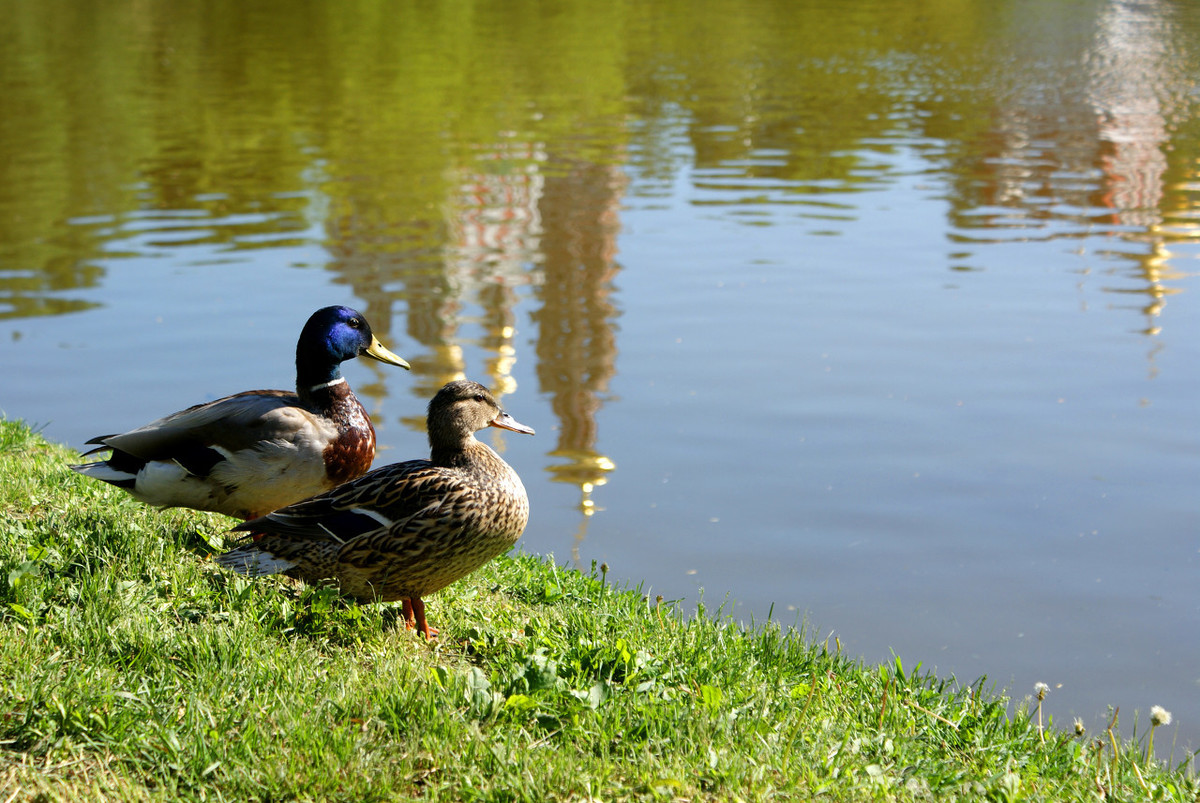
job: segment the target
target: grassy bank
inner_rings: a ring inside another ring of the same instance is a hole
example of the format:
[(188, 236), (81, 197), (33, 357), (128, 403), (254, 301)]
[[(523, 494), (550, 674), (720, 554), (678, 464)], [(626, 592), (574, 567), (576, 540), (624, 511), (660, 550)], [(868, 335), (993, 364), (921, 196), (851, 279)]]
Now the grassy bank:
[(157, 512), (65, 468), (76, 456), (12, 422), (0, 422), (0, 803), (21, 800), (669, 800), (799, 799), (1198, 800), (1200, 784), (1188, 771), (1169, 771), (1145, 756), (1148, 745), (1040, 729), (1024, 711), (1012, 717), (982, 683), (968, 688), (895, 665), (865, 666), (771, 624), (746, 630), (702, 610), (698, 616), (528, 555), (504, 558), (429, 600), (430, 617), (442, 636), (430, 646), (398, 624), (395, 606), (355, 606), (320, 590), (294, 588), (279, 581), (247, 581), (216, 569), (208, 558), (230, 520), (186, 511)]

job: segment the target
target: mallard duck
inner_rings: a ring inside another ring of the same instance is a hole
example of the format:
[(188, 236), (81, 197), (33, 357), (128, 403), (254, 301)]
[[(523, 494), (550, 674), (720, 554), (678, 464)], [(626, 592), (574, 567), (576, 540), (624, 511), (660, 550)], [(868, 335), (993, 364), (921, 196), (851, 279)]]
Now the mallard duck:
[(447, 383), (430, 402), (426, 421), (432, 456), (381, 467), (328, 492), (239, 525), (235, 530), (250, 533), (251, 541), (216, 558), (220, 565), (251, 576), (283, 573), (310, 583), (329, 583), (339, 588), (342, 594), (360, 602), (404, 600), (403, 615), (409, 628), (416, 627), (427, 639), (437, 632), (428, 627), (422, 598), (441, 589), (511, 548), (522, 534), (530, 513), (527, 495), (519, 476), (496, 452), (475, 438), (474, 432), (490, 426), (533, 435), (534, 430), (509, 417), (483, 385), (466, 380)]
[(361, 355), (408, 369), (409, 364), (382, 345), (361, 313), (341, 305), (320, 309), (309, 318), (300, 335), (296, 350), (297, 391), (253, 390), (197, 405), (125, 433), (94, 438), (87, 444), (100, 444), (86, 455), (112, 449), (106, 460), (71, 466), (77, 472), (128, 490), (137, 500), (164, 507), (187, 507), (250, 519), (331, 488), (365, 473), (374, 461), (376, 443), (374, 430), (367, 413), (341, 374), (340, 363)]

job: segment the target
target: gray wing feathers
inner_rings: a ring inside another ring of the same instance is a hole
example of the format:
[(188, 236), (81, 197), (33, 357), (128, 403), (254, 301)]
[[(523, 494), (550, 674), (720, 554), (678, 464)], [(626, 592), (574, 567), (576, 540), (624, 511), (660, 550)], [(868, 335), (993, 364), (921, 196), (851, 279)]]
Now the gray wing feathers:
[(232, 451), (248, 448), (262, 441), (294, 439), (297, 432), (308, 428), (317, 439), (322, 428), (314, 414), (300, 407), (297, 396), (283, 391), (256, 391), (227, 397), (175, 413), (128, 432), (96, 439), (95, 441), (145, 459), (169, 459), (170, 451), (182, 444), (219, 446)]

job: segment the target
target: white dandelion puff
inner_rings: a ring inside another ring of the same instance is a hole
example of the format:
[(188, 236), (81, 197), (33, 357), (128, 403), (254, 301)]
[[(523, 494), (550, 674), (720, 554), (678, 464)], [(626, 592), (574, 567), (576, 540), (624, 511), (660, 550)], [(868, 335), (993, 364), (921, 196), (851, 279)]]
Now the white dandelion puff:
[(1151, 707), (1150, 715), (1151, 727), (1149, 735), (1146, 754), (1148, 759), (1153, 758), (1153, 753), (1154, 733), (1157, 727), (1170, 724), (1172, 717), (1171, 713), (1162, 707), (1156, 705)]

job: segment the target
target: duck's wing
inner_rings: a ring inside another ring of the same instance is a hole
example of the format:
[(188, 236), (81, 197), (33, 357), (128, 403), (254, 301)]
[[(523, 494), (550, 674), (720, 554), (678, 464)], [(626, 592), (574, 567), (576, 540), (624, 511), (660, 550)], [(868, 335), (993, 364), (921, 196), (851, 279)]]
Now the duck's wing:
[(315, 415), (302, 407), (296, 395), (281, 389), (244, 392), (188, 408), (124, 433), (95, 438), (87, 442), (98, 446), (90, 453), (110, 448), (144, 460), (173, 460), (183, 453), (199, 448), (218, 447), (228, 452), (242, 451), (264, 441), (287, 440), (305, 428), (315, 426)]
[(256, 540), (264, 536), (280, 536), (271, 542), (273, 551), (284, 542), (328, 541), (344, 544), (357, 539), (401, 532), (409, 528), (412, 522), (437, 516), (444, 503), (447, 479), (445, 471), (424, 460), (413, 460), (377, 469), (324, 493), (239, 525), (234, 530), (248, 533)]

